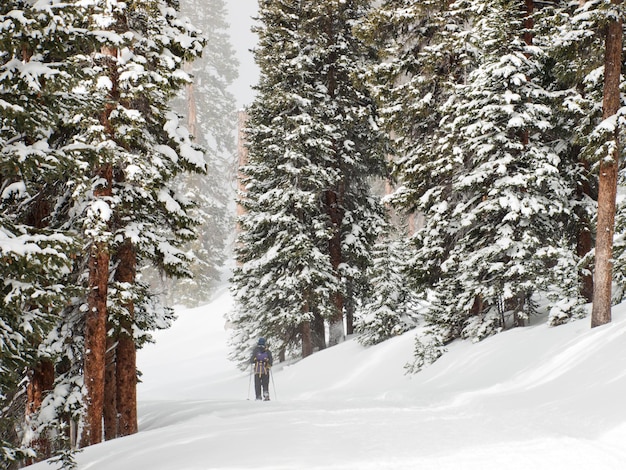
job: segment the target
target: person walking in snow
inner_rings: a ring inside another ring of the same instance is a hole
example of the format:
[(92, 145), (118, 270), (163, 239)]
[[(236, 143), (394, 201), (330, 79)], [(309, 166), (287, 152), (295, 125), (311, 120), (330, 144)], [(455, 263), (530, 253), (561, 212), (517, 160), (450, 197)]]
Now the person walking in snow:
[(257, 345), (254, 349), (252, 355), (250, 362), (253, 366), (255, 381), (256, 400), (270, 401), (269, 391), (270, 369), (273, 363), (272, 353), (267, 347), (265, 338), (259, 338)]

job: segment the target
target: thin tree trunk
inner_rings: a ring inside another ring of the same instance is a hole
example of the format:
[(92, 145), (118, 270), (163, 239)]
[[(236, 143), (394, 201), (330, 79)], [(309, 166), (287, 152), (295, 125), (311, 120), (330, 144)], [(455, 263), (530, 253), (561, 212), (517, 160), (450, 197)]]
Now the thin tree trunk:
[[(197, 108), (195, 96), (195, 91), (193, 83), (186, 84), (186, 96), (188, 115), (188, 129), (190, 133), (194, 138), (198, 139), (197, 130)], [(184, 69), (187, 72), (191, 74), (192, 70), (192, 64), (189, 62), (185, 62)]]
[(331, 296), (331, 302), (334, 310), (334, 314), (329, 320), (329, 345), (332, 346), (337, 344), (342, 341), (345, 335), (343, 322), (344, 308), (344, 299), (341, 290), (341, 282), (340, 265), (342, 261), (341, 236), (342, 214), (341, 203), (341, 199), (338, 193), (342, 192), (341, 188), (338, 192), (330, 190), (326, 192), (326, 206), (330, 219), (333, 235), (329, 241), (329, 253), (331, 265), (337, 279), (337, 289)]
[[(85, 328), (84, 374), (86, 411), (85, 422), (81, 445), (83, 447), (102, 442), (103, 428), (107, 334), (106, 330), (107, 320), (107, 300), (110, 256), (108, 244), (101, 241), (94, 241), (90, 247), (89, 258), (89, 277), (88, 310), (86, 315)], [(99, 118), (109, 137), (114, 138), (115, 134), (109, 118), (115, 106), (114, 102), (119, 101), (118, 75), (116, 67), (116, 59), (118, 52), (115, 47), (102, 46), (103, 65), (108, 68), (109, 76), (113, 85), (110, 92), (110, 102), (106, 103)], [(94, 191), (94, 198), (112, 197), (113, 169), (111, 163), (104, 163), (96, 168), (95, 174), (101, 181)]]
[[(581, 211), (582, 213), (579, 218), (578, 228), (577, 245), (576, 252), (578, 257), (582, 259), (590, 253), (593, 248), (593, 241), (591, 223), (589, 219), (586, 215), (586, 211)], [(588, 270), (587, 274), (581, 274), (580, 285), (580, 295), (588, 302), (592, 302), (593, 298), (593, 267), (590, 262), (581, 268)], [(586, 180), (581, 183), (577, 190), (577, 200), (582, 200), (586, 198), (593, 198), (590, 182)], [(582, 163), (587, 167), (588, 163)]]
[(313, 338), (313, 348), (319, 350), (326, 349), (327, 345), (326, 344), (325, 323), (323, 318), (318, 311), (314, 310), (313, 313), (312, 334)]
[[(303, 358), (309, 356), (313, 353), (313, 335), (311, 321), (307, 320), (301, 324), (300, 330), (301, 334), (301, 353)], [(302, 312), (305, 317), (309, 317), (310, 311), (310, 304), (308, 299), (302, 307)]]
[(304, 358), (311, 355), (313, 352), (312, 334), (311, 327), (311, 322), (306, 322), (301, 325), (302, 347), (302, 357)]
[[(577, 254), (581, 258), (588, 254), (593, 248), (593, 241), (591, 229), (591, 223), (588, 221), (579, 226), (578, 240), (577, 245)], [(583, 274), (581, 280), (580, 293), (588, 302), (592, 302), (594, 293), (594, 276), (591, 274)], [(581, 199), (585, 195), (591, 195), (591, 189), (588, 183), (583, 184)], [(579, 0), (579, 6), (583, 6), (586, 0)], [(593, 272), (593, 267), (588, 266), (589, 270)], [(587, 167), (587, 163), (583, 162), (583, 166)], [(587, 266), (583, 266), (583, 268), (587, 268)]]
[[(27, 423), (31, 416), (37, 413), (40, 409), (47, 392), (51, 391), (54, 386), (55, 374), (54, 363), (48, 359), (42, 359), (28, 372), (29, 378), (27, 389), (26, 417)], [(38, 229), (46, 228), (47, 224), (47, 219), (50, 214), (50, 205), (43, 194), (41, 192), (37, 197), (36, 201), (27, 217), (27, 224)], [(51, 456), (51, 444), (47, 435), (39, 435), (30, 445), (36, 450), (37, 454), (36, 459), (31, 459), (27, 464), (32, 464), (38, 461), (45, 460)]]
[[(612, 253), (616, 204), (617, 178), (619, 162), (619, 140), (618, 127), (616, 122), (614, 133), (614, 144), (610, 155), (600, 160), (598, 206), (598, 215), (596, 245), (596, 258), (594, 276), (594, 288), (591, 326), (594, 327), (611, 322), (612, 271)], [(620, 107), (620, 83), (622, 44), (622, 18), (609, 21), (606, 36), (605, 74), (604, 83), (603, 116), (605, 120), (615, 116)], [(622, 0), (613, 0), (612, 4), (621, 4)]]
[[(118, 436), (125, 436), (136, 433), (138, 429), (137, 418), (137, 404), (136, 387), (137, 383), (136, 362), (136, 348), (133, 334), (134, 312), (134, 302), (131, 300), (124, 305), (128, 315), (120, 318), (120, 328), (116, 351), (116, 373), (117, 395), (118, 427)], [(115, 276), (116, 281), (133, 285), (136, 280), (136, 254), (135, 249), (131, 241), (127, 239), (121, 246), (117, 256), (119, 261)]]
[[(530, 47), (533, 43), (533, 33), (534, 23), (533, 16), (535, 7), (534, 0), (525, 0), (526, 11), (524, 25), (525, 29), (524, 34), (524, 41)], [(521, 327), (525, 326), (525, 321), (521, 316), (521, 312), (524, 301), (524, 296), (518, 296), (515, 300), (515, 307), (513, 313), (513, 321), (514, 327)], [(521, 142), (523, 147), (523, 151), (525, 152), (530, 142), (530, 134), (528, 130), (523, 130), (521, 138)], [(502, 328), (506, 328), (505, 324)]]
[(352, 287), (352, 283), (349, 283), (347, 287), (346, 297), (344, 300), (344, 306), (346, 322), (346, 335), (352, 335), (354, 332), (354, 316), (356, 309), (354, 301), (354, 292)]
[(525, 26), (524, 39), (525, 43), (529, 45), (532, 44), (533, 36), (532, 31), (534, 24), (532, 16), (534, 13), (535, 4), (534, 6), (534, 0), (525, 0), (526, 10), (525, 20), (524, 25)]
[[(341, 290), (341, 275), (339, 267), (343, 260), (341, 231), (343, 219), (343, 195), (345, 191), (343, 181), (339, 181), (336, 188), (329, 188), (325, 194), (326, 209), (331, 223), (332, 236), (329, 242), (329, 255), (331, 264), (337, 280), (337, 289), (331, 296), (331, 302), (334, 312), (329, 321), (329, 346), (335, 345), (342, 341), (345, 336), (343, 323), (344, 307), (344, 299)], [(329, 1), (327, 13), (326, 31), (329, 42), (329, 46), (333, 52), (329, 55), (327, 83), (328, 94), (333, 100), (336, 96), (337, 81), (335, 64), (337, 57), (334, 46), (336, 41), (334, 29), (334, 18), (337, 13), (335, 9), (340, 7)], [(335, 164), (339, 170), (341, 166), (339, 145), (335, 142), (333, 146), (335, 158)]]

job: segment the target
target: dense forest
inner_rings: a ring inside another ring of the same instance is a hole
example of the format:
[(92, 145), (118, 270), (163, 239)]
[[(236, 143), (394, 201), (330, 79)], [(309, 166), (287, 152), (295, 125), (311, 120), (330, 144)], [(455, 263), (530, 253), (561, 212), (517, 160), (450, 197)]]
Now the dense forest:
[[(449, 342), (461, 337), (477, 341), (506, 329), (525, 326), (533, 314), (545, 313), (554, 327), (585, 315), (584, 304), (593, 303), (592, 326), (610, 322), (610, 304), (622, 300), (626, 285), (626, 208), (618, 190), (621, 179), (623, 4), (617, 0), (562, 1), (504, 0), (325, 0), (321, 1), (259, 0), (255, 57), (261, 73), (245, 127), (247, 162), (240, 170), (241, 192), (232, 287), (237, 306), (229, 317), (233, 360), (243, 362), (257, 337), (266, 337), (281, 358), (309, 355), (356, 333), (364, 344), (374, 344), (424, 324), (426, 333), (416, 341), (413, 371), (440, 356)], [(232, 182), (235, 110), (228, 88), (235, 78), (237, 65), (227, 35), (223, 0), (38, 0), (5, 0), (0, 7), (0, 276), (0, 460), (9, 469), (54, 456), (71, 469), (76, 449), (137, 432), (136, 350), (151, 339), (150, 333), (172, 324), (172, 300), (202, 301), (219, 274), (234, 227), (228, 183)]]
[[(248, 163), (242, 170), (240, 234), (236, 248), (237, 265), (232, 283), (237, 306), (231, 317), (233, 358), (243, 364), (254, 337), (267, 337), (282, 356), (310, 354), (356, 332), (364, 344), (377, 343), (421, 324), (429, 333), (417, 339), (413, 371), (440, 356), (449, 342), (459, 337), (477, 341), (508, 328), (527, 325), (531, 316), (545, 312), (554, 326), (585, 315), (584, 305), (593, 302), (593, 326), (610, 321), (610, 305), (622, 299), (624, 282), (623, 200), (616, 195), (623, 152), (618, 138), (621, 125), (622, 3), (617, 1), (414, 1), (410, 0), (299, 2), (260, 0), (256, 60), (262, 74), (247, 125)], [(383, 198), (372, 189), (385, 179), (389, 181)]]

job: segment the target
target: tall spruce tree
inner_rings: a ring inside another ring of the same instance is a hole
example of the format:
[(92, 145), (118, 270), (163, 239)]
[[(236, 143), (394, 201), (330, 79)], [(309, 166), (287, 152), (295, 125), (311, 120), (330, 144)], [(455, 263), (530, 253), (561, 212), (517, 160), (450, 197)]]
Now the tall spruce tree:
[[(481, 3), (456, 2), (455, 7), (473, 13), (473, 34), (468, 39), (470, 46), (479, 51), (477, 68), (468, 74), (467, 82), (457, 86), (457, 98), (450, 104), (449, 113), (453, 118), (449, 123), (450, 145), (459, 161), (452, 181), (453, 197), (447, 201), (453, 208), (448, 223), (455, 243), (442, 266), (443, 274), (436, 287), (443, 309), (436, 308), (432, 320), (438, 323), (441, 319), (450, 333), (479, 338), (505, 327), (524, 325), (533, 309), (532, 294), (558, 289), (568, 299), (565, 303), (573, 306), (569, 315), (576, 314), (577, 296), (576, 260), (562, 236), (569, 213), (570, 190), (559, 172), (560, 160), (549, 143), (545, 133), (553, 127), (548, 95), (539, 82), (540, 71), (536, 57), (537, 51), (523, 40), (523, 16), (516, 2), (493, 1)], [(461, 295), (452, 302), (448, 301), (450, 289), (459, 289)], [(556, 276), (552, 266), (558, 262), (561, 268)], [(505, 316), (507, 312), (513, 316), (508, 324)]]
[(0, 6), (0, 240), (1, 277), (0, 290), (0, 460), (3, 468), (13, 468), (17, 463), (30, 461), (38, 455), (46, 457), (52, 449), (49, 442), (36, 436), (33, 413), (52, 383), (54, 372), (51, 358), (41, 354), (44, 339), (59, 320), (63, 309), (75, 291), (66, 281), (71, 269), (75, 243), (72, 233), (62, 228), (51, 226), (50, 218), (56, 203), (55, 198), (66, 174), (75, 171), (74, 162), (55, 146), (60, 122), (64, 121), (68, 110), (83, 103), (85, 99), (71, 90), (74, 79), (81, 72), (75, 61), (66, 60), (70, 46), (81, 34), (78, 26), (79, 16), (74, 8), (55, 8), (52, 2), (36, 2), (7, 1)]
[(563, 176), (570, 178), (570, 185), (574, 188), (573, 233), (577, 240), (577, 254), (580, 259), (581, 294), (590, 303), (592, 299), (593, 289), (593, 249), (595, 242), (595, 234), (597, 190), (597, 150), (602, 144), (593, 130), (602, 120), (602, 76), (604, 39), (602, 33), (606, 19), (601, 2), (587, 2), (582, 5), (562, 2), (552, 7), (541, 10), (536, 22), (537, 33), (535, 43), (546, 53), (544, 66), (545, 82), (556, 98), (551, 105), (556, 117), (553, 139), (558, 142), (559, 155), (564, 164)]
[(331, 327), (330, 344), (336, 343), (344, 334), (344, 311), (363, 295), (364, 275), (374, 241), (383, 223), (382, 206), (370, 193), (368, 178), (382, 174), (384, 167), (384, 138), (377, 125), (376, 109), (362, 82), (363, 67), (372, 59), (371, 51), (353, 36), (352, 25), (366, 13), (369, 1), (288, 2), (281, 0), (267, 0), (260, 3), (258, 32), (260, 39), (256, 54), (261, 73), (258, 96), (249, 111), (247, 134), (249, 162), (243, 170), (245, 189), (239, 200), (247, 212), (241, 217), (237, 259), (240, 264), (233, 276), (238, 309), (233, 317), (235, 358), (246, 359), (245, 353), (255, 335), (264, 335), (274, 342), (274, 349), (285, 350), (300, 346), (303, 355), (311, 354), (314, 342), (323, 348), (324, 330), (318, 326), (325, 320)]
[(414, 289), (423, 293), (440, 276), (440, 265), (453, 241), (441, 230), (448, 216), (448, 205), (442, 202), (449, 197), (455, 158), (446, 140), (448, 134), (443, 125), (448, 118), (444, 105), (456, 94), (455, 85), (463, 82), (475, 62), (475, 51), (466, 40), (469, 18), (460, 11), (450, 12), (448, 2), (434, 1), (417, 2), (402, 0), (387, 0), (373, 12), (361, 33), (381, 50), (382, 60), (373, 67), (371, 77), (387, 130), (393, 137), (393, 175), (397, 188), (390, 199), (396, 208), (407, 213), (428, 213), (434, 232), (417, 232), (414, 238), (414, 245), (429, 245), (428, 241), (422, 240), (426, 235), (436, 241), (428, 258), (412, 264), (411, 278)]
[[(194, 219), (189, 214), (192, 203), (176, 193), (173, 187), (174, 177), (185, 171), (202, 171), (204, 167), (203, 155), (191, 145), (189, 133), (181, 125), (181, 119), (170, 111), (169, 100), (190, 80), (182, 70), (185, 60), (191, 60), (201, 53), (202, 43), (198, 31), (176, 18), (176, 4), (166, 0), (148, 0), (133, 2), (102, 2), (91, 11), (93, 34), (102, 38), (100, 48), (93, 56), (94, 75), (84, 85), (92, 93), (103, 97), (104, 106), (82, 120), (79, 134), (73, 136), (74, 143), (81, 143), (91, 154), (90, 171), (74, 193), (75, 204), (86, 209), (88, 223), (84, 228), (87, 241), (96, 252), (91, 258), (89, 282), (96, 299), (88, 302), (89, 311), (104, 309), (104, 320), (100, 311), (98, 330), (90, 330), (89, 317), (86, 324), (85, 345), (92, 353), (85, 356), (86, 385), (93, 380), (93, 393), (87, 385), (85, 445), (99, 442), (104, 409), (108, 406), (113, 408), (111, 415), (117, 422), (107, 423), (112, 437), (136, 432), (136, 397), (135, 331), (142, 322), (135, 319), (153, 313), (142, 311), (144, 290), (136, 277), (137, 268), (148, 262), (155, 264), (172, 276), (187, 276), (188, 255), (181, 248), (183, 243), (193, 238)], [(112, 396), (105, 396), (103, 378), (105, 358), (99, 358), (90, 377), (87, 365), (94, 359), (96, 347), (104, 355), (103, 335), (107, 330), (113, 334), (115, 374), (107, 377), (116, 381)], [(113, 273), (114, 285), (109, 286), (109, 272)], [(96, 346), (88, 347), (93, 337)], [(104, 321), (110, 326), (102, 331)]]
[[(1, 162), (2, 257), (8, 261), (3, 276), (3, 332), (2, 367), (12, 366), (12, 373), (3, 374), (2, 389), (3, 443), (3, 457), (6, 461), (28, 456), (37, 459), (59, 453), (68, 469), (73, 465), (70, 454), (82, 427), (82, 446), (101, 441), (105, 398), (112, 398), (114, 423), (104, 423), (113, 437), (136, 431), (135, 390), (136, 382), (135, 347), (148, 339), (150, 330), (167, 327), (172, 312), (154, 302), (154, 296), (135, 274), (139, 268), (151, 262), (173, 276), (188, 275), (189, 256), (181, 245), (193, 238), (195, 221), (189, 213), (194, 204), (173, 190), (173, 178), (186, 171), (201, 172), (204, 168), (203, 154), (193, 145), (180, 117), (170, 111), (169, 103), (177, 91), (191, 81), (181, 66), (200, 54), (203, 44), (198, 31), (177, 17), (176, 3), (165, 0), (70, 2), (11, 2), (2, 5), (0, 105), (2, 109)], [(105, 392), (105, 353), (107, 329), (115, 368), (110, 378), (116, 383)], [(28, 422), (13, 414), (4, 419), (15, 408), (26, 410)], [(80, 246), (81, 255), (71, 259), (72, 246)], [(19, 389), (17, 383), (26, 384), (28, 390)]]
[[(580, 227), (581, 255), (588, 254), (584, 259), (587, 282), (584, 288), (586, 298), (590, 301), (593, 285), (591, 273), (594, 253), (592, 249), (595, 242), (599, 168), (615, 140), (614, 127), (605, 125), (612, 120), (605, 120), (603, 105), (606, 40), (608, 27), (619, 15), (612, 2), (586, 1), (579, 4), (563, 4), (549, 10), (541, 20), (544, 25), (546, 42), (544, 47), (550, 53), (550, 82), (561, 91), (563, 106), (557, 107), (561, 121), (560, 134), (571, 159), (578, 167), (570, 173), (577, 176), (579, 202), (576, 212)], [(619, 204), (617, 209), (613, 257), (613, 281), (618, 288), (614, 300), (621, 300), (624, 285), (623, 205)], [(623, 67), (624, 60), (618, 60)]]

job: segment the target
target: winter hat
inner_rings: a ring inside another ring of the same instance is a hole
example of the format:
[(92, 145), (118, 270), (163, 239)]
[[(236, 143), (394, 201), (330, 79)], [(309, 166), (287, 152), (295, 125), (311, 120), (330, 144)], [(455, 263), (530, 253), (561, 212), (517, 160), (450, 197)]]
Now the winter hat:
[(258, 345), (260, 346), (264, 346), (266, 345), (266, 341), (265, 338), (262, 337), (258, 339)]

